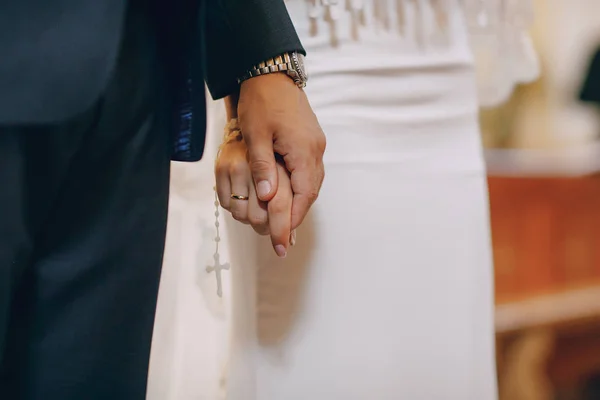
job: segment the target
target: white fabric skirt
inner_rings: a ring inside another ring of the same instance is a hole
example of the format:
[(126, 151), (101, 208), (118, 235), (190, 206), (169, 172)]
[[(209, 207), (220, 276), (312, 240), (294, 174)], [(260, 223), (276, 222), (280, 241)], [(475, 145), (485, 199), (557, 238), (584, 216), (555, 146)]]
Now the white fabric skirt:
[[(319, 199), (297, 236), (298, 243), (285, 260), (275, 258), (268, 239), (256, 237), (252, 230), (229, 219), (229, 242), (232, 264), (232, 344), (228, 383), (229, 400), (371, 400), (492, 400), (496, 398), (493, 318), (493, 289), (487, 192), (477, 119), (477, 103), (473, 69), (461, 18), (457, 11), (451, 22), (451, 41), (439, 49), (412, 48), (395, 34), (366, 31), (358, 44), (345, 40), (341, 21), (342, 46), (336, 50), (327, 45), (328, 35), (307, 39), (309, 81), (308, 96), (327, 136), (326, 179)], [(290, 2), (289, 8), (301, 37), (309, 37), (303, 2)]]
[[(268, 239), (259, 237), (249, 228), (227, 218), (224, 258), (231, 261), (231, 286), (226, 285), (224, 301), (216, 298), (213, 275), (204, 271), (212, 256), (212, 154), (225, 122), (222, 111), (213, 111), (208, 156), (198, 165), (174, 166), (172, 213), (153, 352), (149, 399), (308, 400), (496, 400), (493, 317), (493, 286), (486, 178), (480, 145), (474, 73), (463, 22), (457, 8), (451, 19), (448, 35), (417, 46), (412, 38), (365, 28), (358, 43), (348, 39), (348, 20), (337, 21), (341, 47), (332, 49), (324, 24), (317, 37), (310, 37), (304, 1), (292, 0), (287, 5), (309, 54), (307, 65), (311, 75), (306, 92), (327, 136), (326, 179), (319, 199), (298, 232), (296, 245), (285, 260), (276, 259)], [(218, 376), (224, 376), (223, 387), (219, 386)]]

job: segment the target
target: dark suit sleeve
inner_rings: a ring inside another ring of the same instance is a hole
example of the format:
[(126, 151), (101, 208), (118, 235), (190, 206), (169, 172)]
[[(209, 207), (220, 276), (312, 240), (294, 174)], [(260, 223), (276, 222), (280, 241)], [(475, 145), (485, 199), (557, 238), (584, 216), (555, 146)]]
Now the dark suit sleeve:
[(289, 51), (297, 51), (305, 53), (288, 13), (283, 0), (206, 0), (205, 38), (206, 42), (205, 51), (206, 83), (214, 99), (222, 98), (236, 91), (238, 87), (237, 79), (253, 66), (260, 62)]

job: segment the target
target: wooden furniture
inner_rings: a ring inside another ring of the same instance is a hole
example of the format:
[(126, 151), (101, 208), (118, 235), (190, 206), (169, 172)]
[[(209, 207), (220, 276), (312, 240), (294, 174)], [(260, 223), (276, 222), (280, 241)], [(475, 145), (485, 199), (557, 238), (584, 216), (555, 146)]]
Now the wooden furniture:
[(501, 400), (554, 400), (558, 394), (570, 395), (569, 400), (577, 398), (577, 389), (587, 377), (600, 370), (600, 175), (595, 174), (600, 168), (600, 153), (586, 164), (579, 159), (571, 163), (554, 159), (532, 162), (532, 156), (521, 166), (513, 153), (504, 155), (504, 165), (499, 162), (500, 158), (497, 153), (489, 157), (489, 180), (496, 287), (496, 323), (499, 383)]

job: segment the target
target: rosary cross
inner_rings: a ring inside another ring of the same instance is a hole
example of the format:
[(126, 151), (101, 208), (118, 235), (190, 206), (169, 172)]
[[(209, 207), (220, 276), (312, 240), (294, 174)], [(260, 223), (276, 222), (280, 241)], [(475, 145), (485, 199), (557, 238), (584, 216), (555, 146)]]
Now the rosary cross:
[(207, 273), (215, 272), (217, 283), (217, 295), (222, 298), (222, 271), (230, 269), (230, 263), (221, 263), (220, 258), (219, 248), (219, 244), (221, 240), (220, 234), (219, 211), (219, 204), (218, 197), (216, 192), (216, 188), (213, 188), (215, 192), (215, 198), (214, 202), (215, 208), (215, 221), (216, 235), (214, 239), (215, 243), (214, 265), (205, 267)]
[(214, 266), (207, 266), (206, 269), (207, 273), (215, 272), (217, 283), (217, 293), (219, 297), (222, 297), (222, 276), (221, 274), (222, 270), (230, 270), (230, 263), (221, 263), (219, 254), (218, 252), (214, 254)]

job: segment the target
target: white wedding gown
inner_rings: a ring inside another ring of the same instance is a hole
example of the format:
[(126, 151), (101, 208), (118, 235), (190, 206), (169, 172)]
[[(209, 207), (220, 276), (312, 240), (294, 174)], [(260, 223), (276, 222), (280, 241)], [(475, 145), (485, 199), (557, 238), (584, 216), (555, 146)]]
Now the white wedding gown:
[(297, 245), (283, 261), (276, 258), (267, 239), (257, 237), (250, 228), (229, 220), (229, 241), (232, 270), (232, 339), (227, 386), (230, 400), (492, 400), (496, 398), (493, 316), (493, 285), (486, 180), (477, 119), (478, 108), (472, 57), (462, 16), (457, 6), (449, 15), (448, 33), (435, 35), (434, 26), (426, 24), (421, 45), (411, 34), (410, 18), (404, 39), (395, 31), (386, 32), (371, 25), (360, 33), (360, 41), (350, 40), (350, 19), (341, 15), (336, 24), (340, 45), (332, 49), (327, 25), (320, 26), (320, 34), (311, 38), (304, 1), (290, 0), (287, 6), (309, 55), (306, 63), (310, 76), (307, 93), (329, 142), (326, 154), (326, 178), (319, 200), (297, 234)]
[(409, 17), (403, 35), (368, 22), (357, 41), (350, 39), (350, 18), (344, 13), (335, 23), (340, 46), (332, 48), (327, 24), (320, 24), (317, 36), (311, 36), (304, 0), (291, 0), (286, 4), (309, 55), (306, 61), (310, 76), (307, 94), (329, 141), (325, 159), (326, 179), (319, 199), (297, 234), (297, 243), (284, 261), (276, 258), (267, 238), (259, 237), (249, 228), (227, 218), (224, 257), (231, 262), (231, 285), (225, 285), (225, 300), (218, 300), (213, 275), (204, 272), (212, 257), (213, 194), (210, 187), (214, 149), (222, 134), (224, 115), (218, 108), (211, 114), (210, 152), (199, 166), (175, 166), (172, 212), (154, 342), (148, 399), (179, 400), (496, 400), (493, 316), (493, 286), (486, 179), (477, 120), (478, 109), (473, 62), (461, 9), (451, 6), (446, 32), (438, 32), (430, 22), (420, 34)]

